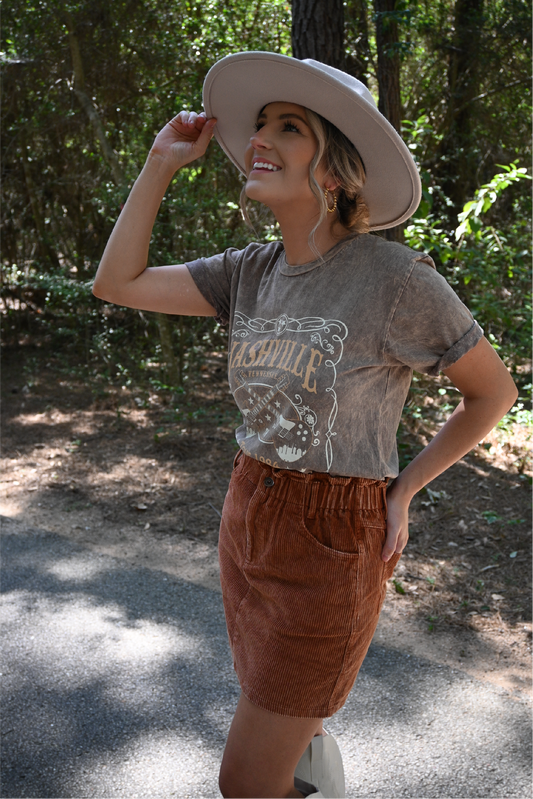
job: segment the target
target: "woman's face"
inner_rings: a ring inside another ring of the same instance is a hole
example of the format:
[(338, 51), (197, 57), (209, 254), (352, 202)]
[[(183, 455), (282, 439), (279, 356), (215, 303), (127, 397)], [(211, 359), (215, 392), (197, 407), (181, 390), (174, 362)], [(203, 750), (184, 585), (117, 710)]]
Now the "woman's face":
[[(245, 153), (245, 164), (247, 172), (246, 194), (251, 199), (258, 200), (273, 209), (280, 205), (311, 200), (317, 203), (309, 187), (309, 167), (317, 148), (317, 139), (308, 124), (305, 109), (300, 105), (283, 102), (273, 102), (263, 108), (257, 120), (255, 133), (251, 138)], [(320, 186), (320, 174), (315, 174)]]

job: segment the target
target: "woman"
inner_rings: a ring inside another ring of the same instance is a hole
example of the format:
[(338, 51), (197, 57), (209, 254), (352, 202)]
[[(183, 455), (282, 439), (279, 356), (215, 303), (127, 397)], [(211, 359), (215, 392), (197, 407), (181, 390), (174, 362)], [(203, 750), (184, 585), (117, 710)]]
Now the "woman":
[[(408, 505), (417, 492), (476, 445), (512, 406), (517, 393), (509, 374), (465, 307), (435, 270), (429, 257), (367, 233), (401, 223), (415, 211), (420, 197), (420, 182), (408, 148), (378, 111), (368, 90), (355, 79), (323, 64), (266, 53), (242, 53), (220, 60), (208, 74), (204, 87), (205, 114), (181, 112), (159, 134), (108, 243), (95, 280), (94, 293), (105, 300), (132, 307), (175, 314), (214, 315), (230, 327), (228, 378), (245, 423), (236, 432), (240, 447), (224, 508), (220, 537), (221, 580), (230, 644), (242, 692), (228, 737), (220, 774), (220, 788), (225, 797), (344, 796), (342, 761), (334, 739), (323, 732), (322, 721), (344, 704), (373, 635), (388, 579), (408, 539)], [(146, 269), (149, 240), (159, 205), (176, 170), (203, 154), (215, 130), (220, 144), (246, 177), (245, 195), (270, 207), (279, 223), (283, 240), (178, 265)], [(464, 396), (457, 408), (429, 445), (398, 475), (395, 435), (413, 368), (433, 375), (443, 371)]]

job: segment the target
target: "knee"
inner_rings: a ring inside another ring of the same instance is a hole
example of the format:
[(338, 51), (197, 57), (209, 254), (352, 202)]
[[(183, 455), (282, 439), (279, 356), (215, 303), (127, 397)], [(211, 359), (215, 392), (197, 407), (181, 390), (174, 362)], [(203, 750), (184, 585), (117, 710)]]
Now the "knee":
[(224, 799), (247, 799), (257, 795), (257, 786), (254, 787), (246, 776), (236, 772), (226, 767), (222, 764), (219, 775), (219, 788)]
[(228, 769), (223, 762), (219, 774), (219, 789), (224, 799), (234, 799), (244, 795), (238, 791), (238, 787), (237, 780), (229, 769)]

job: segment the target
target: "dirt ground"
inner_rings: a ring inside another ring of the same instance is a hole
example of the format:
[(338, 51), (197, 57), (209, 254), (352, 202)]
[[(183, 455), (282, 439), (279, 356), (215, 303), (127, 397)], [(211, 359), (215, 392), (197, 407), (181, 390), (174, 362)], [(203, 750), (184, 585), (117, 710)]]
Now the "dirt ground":
[[(24, 527), (47, 529), (89, 548), (218, 589), (216, 547), (220, 514), (236, 448), (233, 431), (238, 419), (226, 382), (223, 356), (211, 354), (194, 389), (177, 400), (125, 386), (91, 385), (68, 374), (59, 359), (32, 358), (22, 363), (19, 351), (8, 351), (2, 379), (3, 459), (1, 513)], [(531, 694), (531, 474), (526, 456), (531, 449), (531, 432), (518, 427), (506, 433), (493, 432), (486, 441), (416, 497), (412, 505), (409, 545), (388, 588), (388, 596), (375, 639), (378, 643), (442, 663), (498, 685), (512, 693)], [(403, 450), (423, 445), (427, 429), (414, 428), (402, 438)]]

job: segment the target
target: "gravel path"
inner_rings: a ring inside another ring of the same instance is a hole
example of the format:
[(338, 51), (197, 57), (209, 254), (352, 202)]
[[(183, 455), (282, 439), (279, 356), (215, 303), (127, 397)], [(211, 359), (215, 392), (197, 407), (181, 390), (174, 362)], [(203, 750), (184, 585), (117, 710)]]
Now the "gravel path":
[[(239, 691), (231, 664), (219, 593), (153, 570), (134, 568), (123, 560), (93, 553), (62, 537), (37, 530), (26, 530), (6, 519), (3, 534), (3, 716), (2, 797), (166, 797), (218, 797), (217, 772), (225, 737)], [(348, 797), (466, 798), (471, 797), (531, 798), (531, 719), (529, 702), (457, 671), (382, 647), (372, 646), (347, 704), (327, 725), (337, 737), (344, 755)]]

